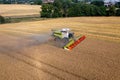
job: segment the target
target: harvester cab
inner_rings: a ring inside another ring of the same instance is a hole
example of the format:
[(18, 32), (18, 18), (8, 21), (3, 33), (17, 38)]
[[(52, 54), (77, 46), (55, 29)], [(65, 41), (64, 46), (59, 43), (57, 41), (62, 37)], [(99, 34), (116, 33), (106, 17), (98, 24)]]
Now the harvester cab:
[(52, 35), (54, 39), (55, 42), (56, 40), (56, 42), (59, 46), (60, 47), (61, 47), (67, 50), (71, 50), (72, 49), (76, 46), (82, 41), (85, 39), (85, 36), (82, 36), (74, 37), (74, 33), (68, 28), (64, 28), (60, 30), (52, 30)]
[(75, 33), (71, 32), (69, 28), (62, 28), (64, 29), (54, 31), (53, 34), (53, 35), (55, 38), (66, 39), (64, 38), (68, 39), (73, 38), (74, 34)]

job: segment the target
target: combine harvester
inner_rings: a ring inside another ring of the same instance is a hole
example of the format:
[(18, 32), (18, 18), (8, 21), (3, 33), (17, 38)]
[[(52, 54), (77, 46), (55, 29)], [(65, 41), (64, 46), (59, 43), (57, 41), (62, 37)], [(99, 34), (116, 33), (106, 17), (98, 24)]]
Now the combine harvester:
[(74, 33), (69, 30), (71, 29), (67, 28), (64, 28), (60, 30), (52, 30), (52, 35), (54, 39), (55, 42), (56, 40), (56, 42), (59, 46), (60, 47), (61, 47), (66, 50), (71, 50), (75, 47), (82, 41), (87, 37), (83, 36), (74, 37)]

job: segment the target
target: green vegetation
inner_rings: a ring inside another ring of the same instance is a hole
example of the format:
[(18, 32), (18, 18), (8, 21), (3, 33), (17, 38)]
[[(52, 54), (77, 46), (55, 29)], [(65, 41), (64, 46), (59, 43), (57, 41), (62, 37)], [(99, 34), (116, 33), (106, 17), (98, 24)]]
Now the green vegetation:
[[(107, 7), (104, 6), (104, 2), (101, 0), (97, 0), (96, 2), (96, 0), (91, 2), (91, 4), (87, 4), (86, 1), (81, 2), (77, 2), (77, 0), (55, 0), (54, 3), (42, 4), (41, 18), (42, 17), (50, 18), (61, 17), (70, 17), (85, 16), (120, 16), (119, 8), (118, 10), (116, 10), (117, 6), (116, 8), (115, 5), (111, 5)], [(119, 6), (118, 5), (120, 4), (117, 4), (118, 8)]]
[(6, 23), (5, 22), (5, 18), (1, 16), (0, 17), (0, 24)]
[(109, 5), (108, 12), (108, 16), (115, 16), (116, 13), (115, 6), (111, 5), (110, 7)]
[(25, 17), (17, 18), (13, 18), (7, 17), (9, 18), (5, 17), (5, 18), (1, 16), (0, 17), (0, 24), (8, 23), (12, 23), (25, 22), (35, 21), (46, 20), (46, 18), (34, 17)]
[(120, 16), (120, 9), (119, 9), (117, 10), (116, 11), (116, 16)]
[(53, 5), (51, 4), (43, 4), (42, 7), (41, 17), (44, 17), (51, 18), (53, 13), (52, 10), (53, 12)]
[(101, 1), (92, 1), (91, 4), (98, 6), (104, 6), (104, 2), (100, 0)]
[(34, 4), (41, 5), (42, 4), (42, 0), (35, 0), (34, 3)]
[(68, 11), (72, 4), (70, 3), (73, 1), (69, 0), (55, 0), (55, 2), (54, 3), (42, 4), (42, 6), (41, 17), (45, 17), (49, 18), (54, 17), (67, 17), (68, 15)]
[(69, 9), (69, 14), (68, 12), (69, 16), (105, 16), (106, 14), (106, 10), (104, 6), (98, 7), (94, 5), (84, 4), (75, 4), (74, 6)]
[(120, 2), (117, 2), (115, 5), (115, 7), (120, 8)]

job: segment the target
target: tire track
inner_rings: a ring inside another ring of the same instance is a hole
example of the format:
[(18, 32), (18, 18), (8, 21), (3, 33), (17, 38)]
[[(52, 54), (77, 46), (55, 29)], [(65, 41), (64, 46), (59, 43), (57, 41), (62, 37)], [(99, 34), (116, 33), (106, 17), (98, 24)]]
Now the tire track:
[(37, 69), (49, 74), (52, 76), (53, 76), (61, 80), (64, 80), (64, 78), (60, 77), (55, 74), (48, 71), (44, 69), (42, 69), (39, 67), (33, 64), (32, 64), (29, 62), (19, 58), (14, 55), (10, 55), (12, 54), (8, 53), (10, 51), (4, 48), (5, 47), (0, 47), (0, 51), (1, 53), (0, 54), (2, 54), (10, 57), (15, 59), (24, 63)]
[(4, 53), (5, 53), (5, 55), (9, 56), (15, 59), (23, 62), (29, 65), (42, 71), (56, 77), (57, 78), (61, 80), (67, 80), (65, 78), (61, 77), (56, 74), (49, 71), (41, 68), (33, 64), (32, 64), (29, 62), (23, 59), (19, 59), (21, 58), (14, 56), (16, 55), (10, 55), (12, 54), (8, 53), (10, 51), (15, 53), (16, 54), (20, 55), (24, 57), (28, 57), (27, 58), (32, 60), (35, 61), (39, 62), (40, 63), (50, 67), (58, 71), (60, 71), (65, 74), (73, 76), (77, 78), (79, 79), (77, 80), (82, 80), (80, 79), (85, 80), (89, 80), (85, 77), (81, 76), (77, 74), (72, 73), (66, 70), (64, 70), (52, 65), (44, 62), (40, 60), (38, 60), (32, 57), (26, 55), (19, 52), (15, 52), (15, 50), (9, 48), (4, 46), (5, 47), (0, 47), (0, 51)]

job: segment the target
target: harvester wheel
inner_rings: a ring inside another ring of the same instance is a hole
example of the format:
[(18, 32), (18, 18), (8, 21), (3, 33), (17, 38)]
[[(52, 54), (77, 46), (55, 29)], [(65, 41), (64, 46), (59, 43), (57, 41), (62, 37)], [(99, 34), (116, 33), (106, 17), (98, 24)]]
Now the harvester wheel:
[(67, 42), (68, 44), (69, 40), (68, 38), (63, 38), (62, 41), (62, 43), (66, 44)]
[(55, 37), (55, 39), (54, 40), (58, 42), (61, 40), (59, 37)]
[(63, 38), (61, 41), (61, 47), (64, 47), (69, 41), (69, 39), (67, 38)]

